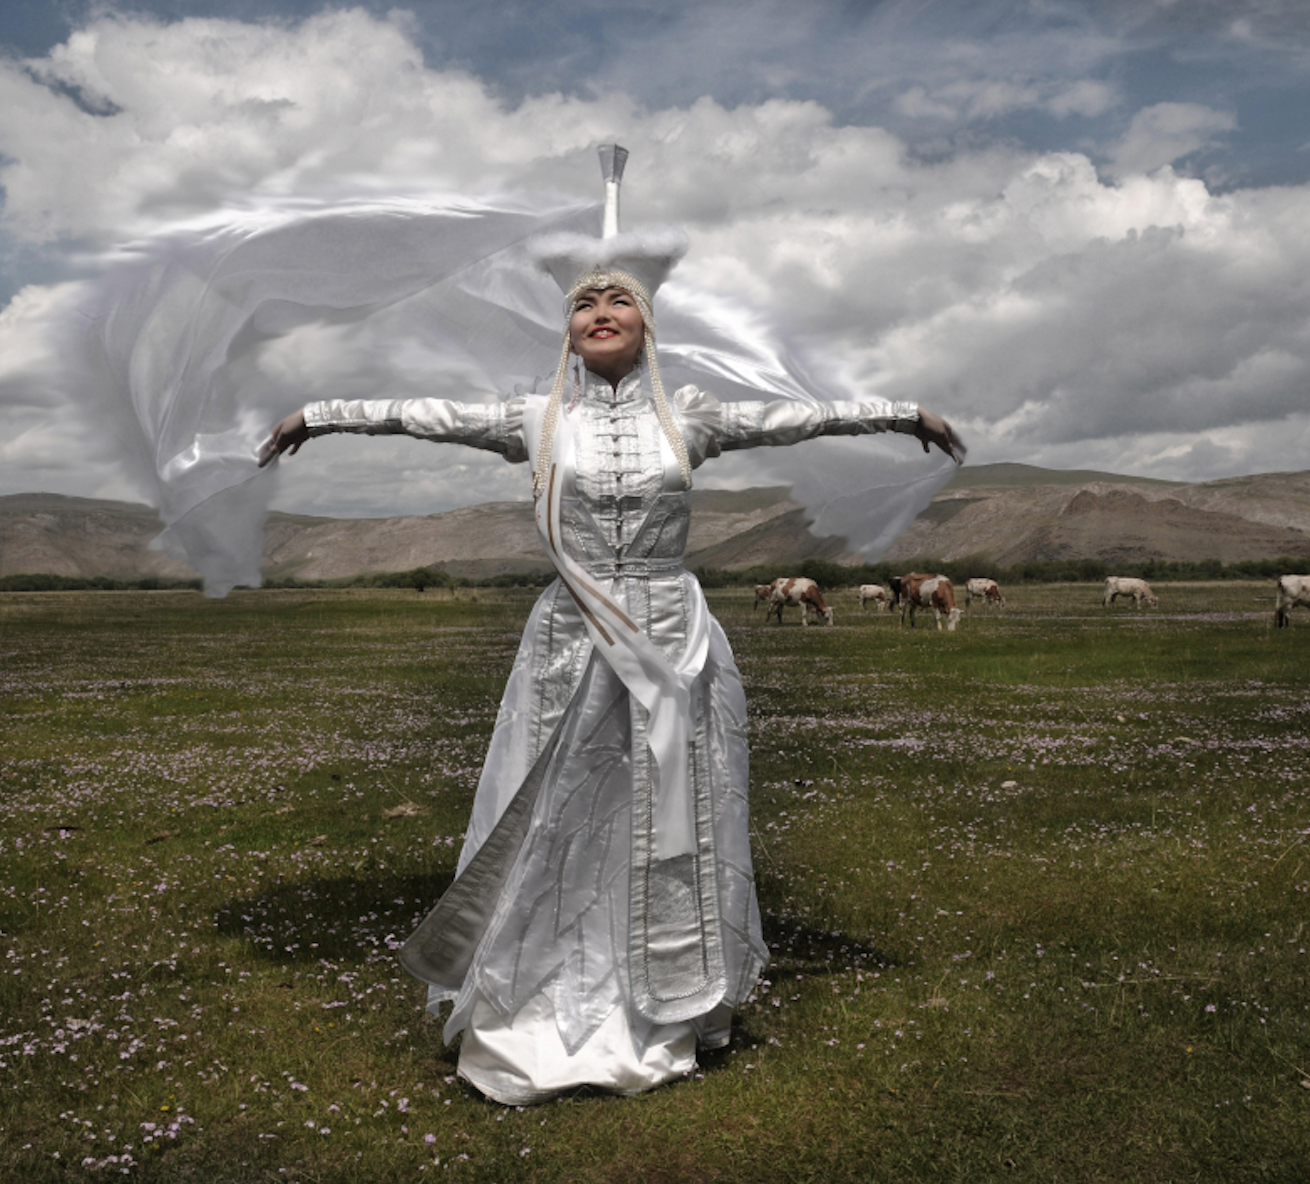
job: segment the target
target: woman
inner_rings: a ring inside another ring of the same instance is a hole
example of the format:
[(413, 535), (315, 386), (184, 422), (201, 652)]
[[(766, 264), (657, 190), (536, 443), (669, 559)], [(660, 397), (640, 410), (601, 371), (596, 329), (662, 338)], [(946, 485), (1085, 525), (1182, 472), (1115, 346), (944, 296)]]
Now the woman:
[(564, 342), (552, 394), (520, 396), (491, 407), (436, 400), (315, 402), (277, 425), (263, 449), (261, 464), (325, 432), (401, 433), (497, 451), (511, 461), (532, 461), (538, 526), (561, 577), (542, 594), (530, 615), (501, 705), (454, 883), (401, 953), (406, 967), (429, 984), (429, 1009), (453, 1000), (445, 1038), (463, 1033), (458, 1071), (484, 1094), (503, 1103), (537, 1102), (583, 1084), (633, 1094), (690, 1071), (697, 1048), (726, 1045), (733, 1010), (747, 997), (766, 961), (748, 846), (746, 704), (728, 643), (682, 559), (689, 527), (691, 471), (723, 450), (792, 443), (819, 435), (903, 431), (958, 458), (959, 441), (946, 421), (918, 407), (874, 401), (811, 407), (795, 401), (723, 403), (690, 385), (666, 400), (654, 348), (653, 293), (686, 247), (680, 236), (615, 234), (602, 240), (559, 235), (541, 244), (536, 257), (567, 293)]

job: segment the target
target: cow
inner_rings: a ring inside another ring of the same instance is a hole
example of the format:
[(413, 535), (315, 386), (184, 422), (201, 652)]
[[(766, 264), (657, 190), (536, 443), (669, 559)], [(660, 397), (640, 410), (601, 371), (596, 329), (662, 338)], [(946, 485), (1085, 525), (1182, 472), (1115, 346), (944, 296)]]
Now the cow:
[(758, 608), (762, 604), (767, 607), (771, 603), (773, 587), (780, 581), (776, 579), (769, 584), (759, 584), (755, 585), (755, 593), (754, 608)]
[(970, 605), (974, 598), (982, 599), (985, 604), (999, 608), (1004, 608), (1005, 602), (996, 580), (988, 578), (976, 577), (966, 580), (966, 608)]
[(1158, 607), (1159, 601), (1145, 580), (1138, 578), (1109, 576), (1106, 580), (1103, 605), (1108, 606), (1113, 604), (1117, 596), (1131, 596), (1138, 610), (1144, 600), (1150, 607)]
[(893, 609), (900, 605), (902, 600), (902, 577), (889, 577), (888, 581), (888, 585), (891, 595), (890, 605), (889, 608)]
[(891, 602), (888, 592), (881, 584), (864, 584), (859, 586), (859, 597), (862, 610), (866, 608), (868, 602), (873, 601), (878, 609), (891, 609)]
[(801, 607), (802, 625), (808, 626), (811, 610), (828, 624), (833, 624), (833, 611), (825, 602), (817, 583), (810, 578), (796, 577), (776, 579), (772, 586), (771, 600), (766, 618), (776, 613), (779, 625), (782, 623), (782, 608), (792, 606)]
[(1278, 628), (1290, 625), (1289, 610), (1297, 605), (1310, 608), (1310, 576), (1286, 574), (1278, 577), (1275, 608), (1275, 623)]
[(942, 630), (944, 618), (946, 631), (955, 631), (962, 612), (956, 605), (953, 586), (946, 576), (921, 573), (912, 573), (901, 578), (902, 590), (902, 609), (901, 622), (903, 626), (908, 609), (910, 624), (913, 628), (915, 613), (918, 608), (932, 609), (937, 629)]

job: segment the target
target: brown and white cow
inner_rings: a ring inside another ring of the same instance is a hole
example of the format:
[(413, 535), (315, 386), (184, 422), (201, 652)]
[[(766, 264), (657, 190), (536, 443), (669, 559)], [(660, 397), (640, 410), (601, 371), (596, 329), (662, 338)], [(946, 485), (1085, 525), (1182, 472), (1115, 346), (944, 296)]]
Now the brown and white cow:
[(859, 588), (859, 597), (862, 610), (866, 608), (868, 602), (872, 601), (879, 610), (885, 609), (891, 611), (891, 599), (887, 590), (881, 584), (861, 584)]
[(952, 583), (946, 576), (921, 573), (912, 573), (901, 577), (902, 593), (902, 608), (901, 623), (904, 624), (907, 609), (911, 627), (913, 627), (916, 610), (920, 608), (933, 610), (937, 630), (942, 630), (944, 618), (946, 631), (955, 631), (962, 611), (957, 607)]
[(781, 581), (776, 579), (769, 584), (759, 584), (755, 585), (755, 593), (754, 608), (758, 608), (762, 604), (767, 607), (771, 603), (773, 587)]
[(1112, 605), (1117, 596), (1131, 596), (1138, 609), (1144, 601), (1151, 607), (1158, 607), (1159, 601), (1145, 580), (1138, 578), (1109, 576), (1106, 580), (1103, 605), (1108, 606)]
[(776, 613), (780, 625), (782, 621), (782, 608), (792, 606), (801, 607), (802, 625), (808, 626), (811, 610), (828, 624), (833, 624), (833, 611), (825, 602), (818, 586), (814, 580), (803, 577), (777, 579), (772, 586), (771, 600), (766, 618)]
[(1283, 575), (1278, 578), (1275, 609), (1275, 623), (1278, 628), (1290, 625), (1289, 609), (1298, 606), (1310, 608), (1310, 575)]
[(1004, 608), (1005, 602), (996, 580), (990, 578), (976, 577), (966, 580), (966, 608), (970, 605), (974, 598), (981, 599), (987, 605), (999, 608)]

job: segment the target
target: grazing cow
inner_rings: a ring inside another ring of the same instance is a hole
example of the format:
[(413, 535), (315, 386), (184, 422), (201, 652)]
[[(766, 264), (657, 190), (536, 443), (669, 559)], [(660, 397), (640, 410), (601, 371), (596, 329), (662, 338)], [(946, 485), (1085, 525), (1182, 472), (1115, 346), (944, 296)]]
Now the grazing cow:
[(881, 584), (865, 584), (859, 586), (859, 597), (862, 610), (866, 608), (867, 602), (873, 601), (878, 609), (891, 609), (891, 602), (888, 592)]
[(816, 581), (808, 578), (799, 577), (776, 580), (772, 587), (771, 600), (765, 622), (775, 612), (780, 625), (782, 621), (782, 608), (792, 606), (801, 607), (802, 625), (808, 626), (811, 610), (829, 625), (833, 624), (833, 611), (825, 602)]
[(888, 580), (888, 585), (891, 595), (890, 608), (893, 609), (902, 603), (902, 577), (890, 577)]
[(1297, 605), (1310, 608), (1310, 575), (1283, 575), (1278, 578), (1275, 611), (1275, 623), (1278, 628), (1290, 625), (1289, 610)]
[(966, 583), (966, 608), (970, 605), (974, 598), (979, 598), (986, 604), (1002, 609), (1006, 603), (997, 583), (994, 579), (977, 577), (968, 579)]
[(1138, 578), (1110, 576), (1106, 578), (1103, 606), (1111, 606), (1118, 595), (1131, 596), (1139, 610), (1144, 600), (1150, 607), (1158, 607), (1159, 602), (1145, 580)]
[(902, 626), (908, 609), (911, 628), (915, 626), (915, 610), (932, 608), (937, 629), (942, 630), (944, 618), (946, 631), (955, 631), (962, 611), (957, 607), (952, 583), (946, 576), (921, 573), (913, 573), (902, 577)]

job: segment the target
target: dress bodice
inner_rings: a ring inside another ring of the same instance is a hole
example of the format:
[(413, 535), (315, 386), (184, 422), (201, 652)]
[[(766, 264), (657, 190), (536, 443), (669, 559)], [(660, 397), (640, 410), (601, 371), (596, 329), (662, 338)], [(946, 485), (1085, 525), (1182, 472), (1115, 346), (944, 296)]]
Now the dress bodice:
[(561, 517), (565, 550), (595, 576), (653, 576), (680, 569), (690, 523), (690, 499), (666, 442), (651, 398), (638, 373), (633, 373), (615, 387), (589, 373), (582, 395), (565, 409), (575, 442), (574, 463), (564, 477)]

